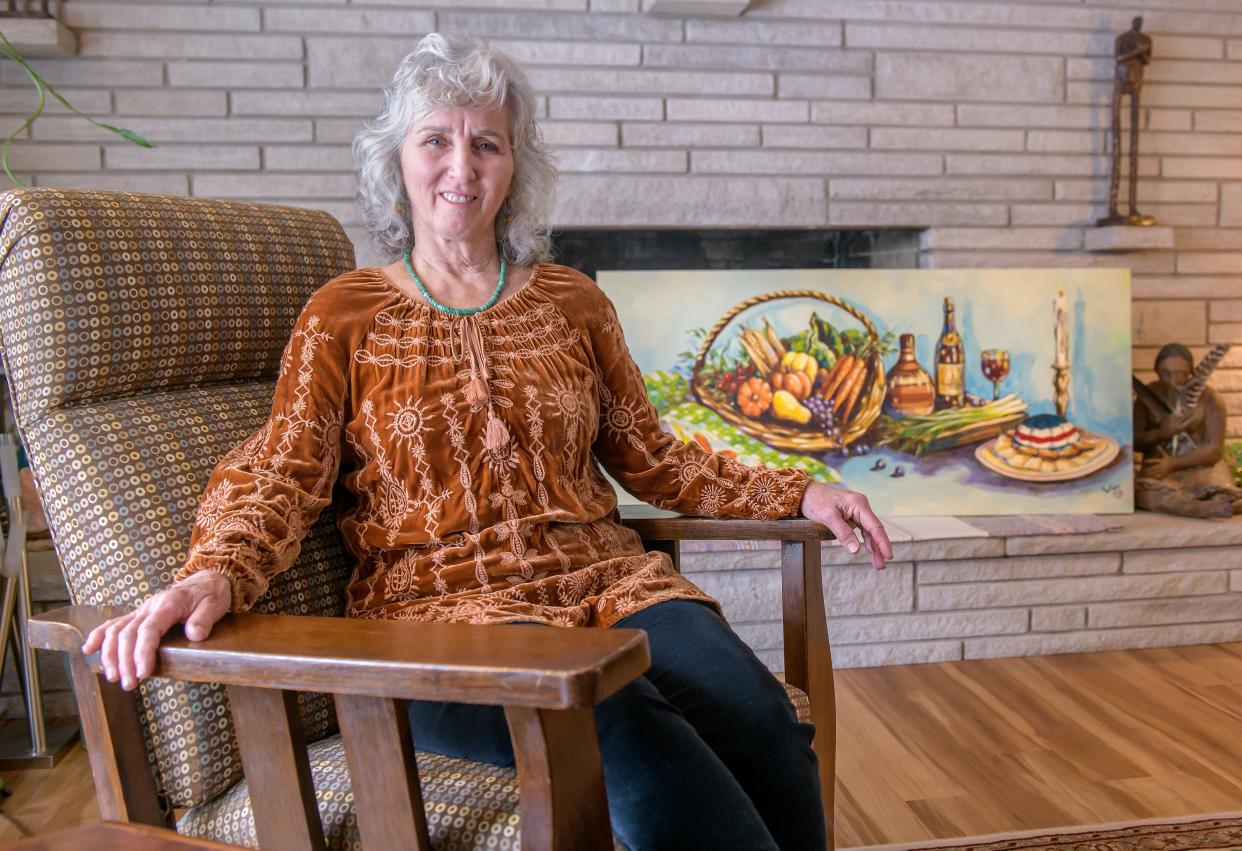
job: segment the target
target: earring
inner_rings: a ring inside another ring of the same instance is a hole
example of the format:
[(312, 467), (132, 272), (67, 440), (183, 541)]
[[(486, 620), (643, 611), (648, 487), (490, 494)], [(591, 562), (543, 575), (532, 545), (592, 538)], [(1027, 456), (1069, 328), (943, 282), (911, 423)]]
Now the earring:
[(397, 214), (404, 215), (407, 211), (408, 207), (406, 203), (400, 201), (394, 204), (394, 209)]

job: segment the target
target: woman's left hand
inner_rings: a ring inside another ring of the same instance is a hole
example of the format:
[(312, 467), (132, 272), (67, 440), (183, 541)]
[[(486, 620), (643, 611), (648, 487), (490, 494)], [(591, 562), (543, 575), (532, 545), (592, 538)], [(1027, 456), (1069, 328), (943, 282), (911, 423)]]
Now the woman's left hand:
[(851, 554), (859, 552), (859, 544), (854, 532), (855, 526), (862, 531), (863, 542), (870, 555), (873, 566), (878, 570), (883, 569), (886, 561), (893, 559), (893, 548), (882, 523), (872, 510), (866, 497), (862, 494), (813, 481), (806, 489), (801, 506), (802, 513), (807, 518), (825, 525)]

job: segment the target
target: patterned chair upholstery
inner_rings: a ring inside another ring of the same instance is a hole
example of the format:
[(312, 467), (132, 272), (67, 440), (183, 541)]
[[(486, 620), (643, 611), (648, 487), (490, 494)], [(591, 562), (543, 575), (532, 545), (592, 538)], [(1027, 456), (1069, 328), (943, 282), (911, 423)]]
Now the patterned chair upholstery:
[[(199, 497), (217, 460), (265, 421), (283, 346), (305, 299), (320, 285), (354, 266), (353, 248), (338, 223), (325, 213), (277, 206), (86, 190), (24, 189), (0, 195), (0, 336), (14, 407), (73, 603), (133, 607), (167, 585), (184, 560)], [(254, 822), (224, 690), (217, 685), (152, 679), (141, 685), (141, 717), (147, 750), (158, 788), (172, 807), (189, 809), (177, 826), (183, 832), (256, 848)], [(436, 849), (516, 848), (519, 838), (515, 772), (429, 754), (418, 754), (429, 831)], [(274, 582), (255, 611), (340, 617), (349, 569), (330, 511), (311, 530), (295, 565)], [(304, 694), (299, 698), (320, 811), (330, 848), (361, 848), (348, 772), (330, 698)], [(805, 696), (791, 689), (803, 721), (807, 716)]]

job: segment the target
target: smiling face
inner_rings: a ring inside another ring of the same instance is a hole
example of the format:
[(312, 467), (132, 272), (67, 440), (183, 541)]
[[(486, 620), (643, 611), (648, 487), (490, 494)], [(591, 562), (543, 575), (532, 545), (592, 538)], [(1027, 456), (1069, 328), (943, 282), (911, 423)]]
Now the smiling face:
[(503, 108), (467, 107), (446, 107), (429, 113), (416, 121), (407, 135), (400, 152), (402, 178), (410, 204), (416, 245), (429, 237), (449, 242), (494, 242), (495, 219), (509, 192), (514, 172), (514, 162), (510, 141), (508, 117)]

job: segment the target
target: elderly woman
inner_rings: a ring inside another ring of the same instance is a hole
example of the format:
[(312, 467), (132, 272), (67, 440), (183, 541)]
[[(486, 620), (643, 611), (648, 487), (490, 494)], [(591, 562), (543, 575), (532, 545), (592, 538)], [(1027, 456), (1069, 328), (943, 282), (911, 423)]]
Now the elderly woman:
[[(245, 611), (295, 558), (301, 538), (340, 482), (348, 496), (339, 512), (340, 529), (356, 566), (346, 592), (351, 617), (646, 629), (653, 661), (648, 673), (597, 707), (596, 717), (613, 830), (629, 848), (804, 849), (824, 847), (824, 827), (809, 725), (799, 725), (781, 686), (724, 622), (716, 602), (673, 571), (665, 554), (644, 552), (636, 535), (617, 523), (616, 500), (600, 464), (628, 489), (658, 506), (688, 513), (757, 518), (805, 516), (827, 524), (853, 553), (860, 547), (851, 526), (859, 526), (877, 569), (893, 554), (881, 524), (860, 495), (812, 483), (802, 471), (752, 468), (662, 433), (610, 302), (589, 278), (549, 262), (547, 224), (554, 173), (534, 122), (534, 97), (513, 63), (477, 41), (432, 34), (400, 65), (381, 113), (356, 139), (364, 216), (379, 244), (399, 258), (387, 267), (359, 269), (331, 281), (311, 297), (292, 332), (267, 425), (221, 460), (203, 496), (187, 561), (171, 587), (89, 635), (85, 650), (100, 650), (106, 675), (129, 688), (151, 673), (159, 637), (177, 621), (198, 641), (226, 611)], [(419, 748), (506, 765), (514, 759), (502, 710), (493, 707), (411, 703), (412, 732)]]

